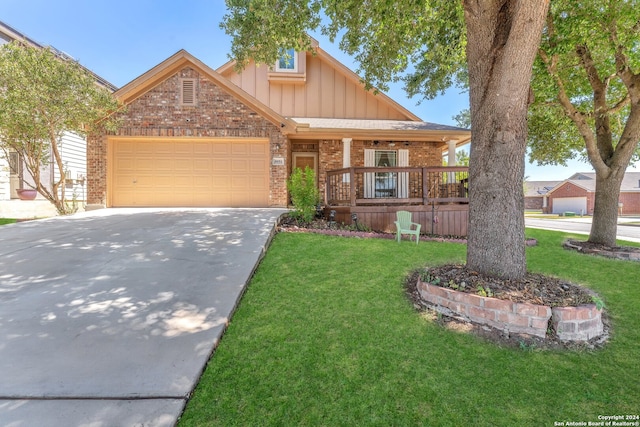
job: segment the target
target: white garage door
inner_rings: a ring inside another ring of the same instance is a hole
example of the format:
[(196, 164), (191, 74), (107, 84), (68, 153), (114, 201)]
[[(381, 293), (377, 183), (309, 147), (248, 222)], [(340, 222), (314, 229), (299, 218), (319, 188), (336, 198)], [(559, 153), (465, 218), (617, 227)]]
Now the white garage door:
[(553, 212), (551, 213), (558, 214), (568, 212), (573, 212), (579, 214), (587, 214), (587, 197), (570, 197), (568, 198), (553, 198), (553, 207), (552, 205)]
[(269, 159), (268, 140), (240, 140), (159, 138), (155, 139), (116, 139), (111, 141), (111, 205), (117, 207), (266, 207), (269, 201)]

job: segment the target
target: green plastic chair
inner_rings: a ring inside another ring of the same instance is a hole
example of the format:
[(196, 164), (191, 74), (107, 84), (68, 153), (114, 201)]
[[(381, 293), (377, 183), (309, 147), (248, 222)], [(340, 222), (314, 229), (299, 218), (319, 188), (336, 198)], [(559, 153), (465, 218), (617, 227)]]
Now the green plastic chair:
[(396, 236), (398, 242), (400, 242), (402, 234), (409, 234), (409, 240), (411, 240), (411, 235), (416, 235), (416, 244), (418, 244), (420, 234), (421, 224), (412, 222), (412, 216), (411, 212), (405, 211), (399, 211), (396, 213), (397, 219), (395, 222), (396, 228), (397, 229)]

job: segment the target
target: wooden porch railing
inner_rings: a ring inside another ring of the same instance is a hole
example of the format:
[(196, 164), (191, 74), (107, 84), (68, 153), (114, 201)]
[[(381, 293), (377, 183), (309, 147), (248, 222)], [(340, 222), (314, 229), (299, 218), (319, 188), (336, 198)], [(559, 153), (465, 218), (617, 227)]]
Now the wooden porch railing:
[(327, 172), (325, 192), (325, 204), (329, 206), (402, 205), (424, 205), (448, 203), (468, 203), (468, 190), (469, 186), (468, 167), (353, 167), (340, 169)]

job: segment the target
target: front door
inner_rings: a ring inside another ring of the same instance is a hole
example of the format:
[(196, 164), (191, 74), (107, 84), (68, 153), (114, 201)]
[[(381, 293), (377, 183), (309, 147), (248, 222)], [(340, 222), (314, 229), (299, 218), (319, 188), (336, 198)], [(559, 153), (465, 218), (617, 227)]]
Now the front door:
[(318, 177), (318, 173), (317, 169), (318, 157), (317, 153), (309, 152), (294, 152), (292, 156), (293, 160), (292, 170), (299, 168), (304, 171), (307, 166), (312, 169), (315, 173), (316, 179), (316, 184)]

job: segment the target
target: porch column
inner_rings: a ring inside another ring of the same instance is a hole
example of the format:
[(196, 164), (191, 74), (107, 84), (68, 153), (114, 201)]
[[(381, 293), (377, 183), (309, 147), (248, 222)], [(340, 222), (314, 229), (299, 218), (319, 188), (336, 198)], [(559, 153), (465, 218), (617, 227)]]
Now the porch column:
[[(450, 167), (456, 166), (456, 144), (458, 141), (457, 139), (453, 139), (448, 141), (448, 154), (447, 165)], [(455, 172), (449, 172), (448, 183), (455, 183)]]
[(447, 157), (448, 166), (456, 166), (456, 145), (458, 141), (458, 140), (454, 139), (448, 141), (448, 159)]
[[(343, 146), (343, 168), (347, 168), (351, 167), (350, 163), (352, 138), (342, 138)], [(350, 182), (350, 174), (346, 172), (343, 176), (343, 182), (348, 183)]]

